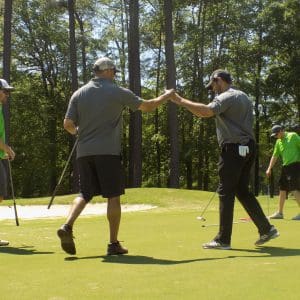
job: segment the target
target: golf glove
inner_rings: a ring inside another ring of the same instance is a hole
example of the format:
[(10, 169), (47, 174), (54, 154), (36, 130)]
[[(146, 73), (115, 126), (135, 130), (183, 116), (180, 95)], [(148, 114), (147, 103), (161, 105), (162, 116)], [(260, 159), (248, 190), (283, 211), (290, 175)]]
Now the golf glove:
[(244, 146), (240, 145), (239, 148), (239, 155), (243, 157), (247, 157), (246, 156), (249, 152), (249, 148), (248, 146)]

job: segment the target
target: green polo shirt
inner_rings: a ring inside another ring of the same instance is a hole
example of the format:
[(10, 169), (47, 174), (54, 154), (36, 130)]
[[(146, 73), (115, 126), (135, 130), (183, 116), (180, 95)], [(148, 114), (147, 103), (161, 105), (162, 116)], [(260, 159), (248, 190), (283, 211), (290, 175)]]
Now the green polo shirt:
[[(0, 138), (5, 144), (5, 128), (4, 119), (2, 111), (2, 105), (0, 105)], [(2, 159), (4, 157), (5, 153), (3, 150), (0, 150), (0, 159)]]
[(284, 137), (281, 139), (277, 139), (274, 149), (273, 154), (274, 157), (278, 157), (280, 156), (282, 158), (283, 166), (289, 165), (296, 162), (300, 162), (300, 137), (297, 133), (291, 132), (285, 132)]

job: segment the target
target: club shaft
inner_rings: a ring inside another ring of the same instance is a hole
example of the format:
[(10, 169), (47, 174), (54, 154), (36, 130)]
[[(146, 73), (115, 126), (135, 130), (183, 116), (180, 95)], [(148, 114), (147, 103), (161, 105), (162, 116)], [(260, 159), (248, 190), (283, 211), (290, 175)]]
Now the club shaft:
[(214, 198), (217, 192), (218, 191), (216, 191), (211, 198), (203, 210), (199, 217), (200, 218), (202, 218), (207, 209)]
[[(219, 224), (209, 224), (205, 225), (202, 225), (202, 227), (208, 227), (219, 226)], [(233, 224), (246, 223), (250, 222), (248, 221), (242, 221), (238, 222), (233, 222)]]
[(57, 191), (59, 186), (60, 185), (62, 180), (64, 176), (68, 166), (78, 142), (78, 136), (76, 140), (70, 153), (66, 163), (60, 177), (58, 182), (53, 192), (49, 203), (47, 208), (50, 209), (51, 206), (53, 202)]
[(19, 226), (19, 221), (17, 211), (15, 196), (13, 183), (12, 176), (11, 164), (9, 159), (8, 158), (8, 163), (9, 173), (11, 189), (12, 197), (13, 201), (14, 211), (15, 216), (16, 226)]

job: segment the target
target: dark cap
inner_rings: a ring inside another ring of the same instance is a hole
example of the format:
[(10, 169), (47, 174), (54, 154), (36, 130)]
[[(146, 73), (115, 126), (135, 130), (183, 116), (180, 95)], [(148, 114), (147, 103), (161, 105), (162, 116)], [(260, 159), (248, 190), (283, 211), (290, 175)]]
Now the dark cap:
[(229, 84), (233, 83), (232, 82), (232, 78), (231, 75), (228, 71), (221, 69), (217, 69), (219, 70), (215, 70), (212, 74), (209, 83), (205, 86), (207, 89), (211, 89), (211, 86), (212, 84), (218, 77), (223, 79), (223, 80)]
[(7, 90), (12, 90), (15, 88), (11, 86), (10, 86), (5, 79), (0, 79), (0, 89)]
[(279, 125), (274, 125), (271, 130), (271, 137), (275, 137), (279, 132), (283, 130), (283, 127)]

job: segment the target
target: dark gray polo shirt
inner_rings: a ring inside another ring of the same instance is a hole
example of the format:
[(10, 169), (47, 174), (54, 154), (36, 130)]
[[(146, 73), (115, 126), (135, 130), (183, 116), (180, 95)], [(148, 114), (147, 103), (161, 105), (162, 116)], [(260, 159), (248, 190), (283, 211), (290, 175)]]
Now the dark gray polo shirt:
[(217, 132), (217, 137), (219, 145), (221, 146), (225, 143), (237, 143), (243, 145), (247, 144), (250, 139), (254, 140), (253, 125), (253, 107), (252, 103), (248, 97), (244, 92), (231, 88), (219, 95), (210, 103), (207, 105), (211, 108), (215, 115), (216, 124)]
[(110, 80), (98, 78), (95, 78), (75, 92), (71, 97), (65, 118), (70, 119), (78, 126), (79, 134), (79, 139), (77, 149), (77, 158), (85, 156), (98, 155), (120, 155), (121, 151), (122, 128), (123, 122), (122, 113), (123, 109), (127, 106), (133, 111), (137, 110), (141, 104), (143, 100), (127, 89), (118, 86)]

